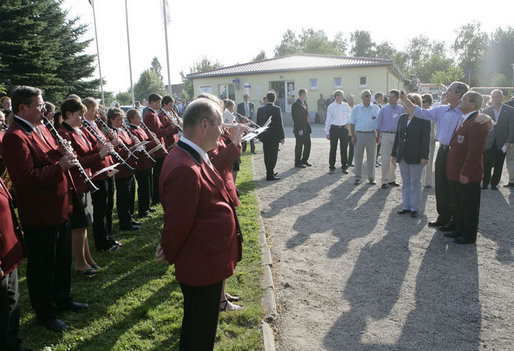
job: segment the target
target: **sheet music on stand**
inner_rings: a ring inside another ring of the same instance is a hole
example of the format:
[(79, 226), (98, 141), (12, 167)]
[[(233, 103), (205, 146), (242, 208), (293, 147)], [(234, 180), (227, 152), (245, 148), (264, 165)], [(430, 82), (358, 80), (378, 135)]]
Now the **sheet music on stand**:
[(263, 126), (250, 132), (244, 136), (241, 140), (244, 141), (249, 141), (255, 138), (262, 133), (268, 129), (269, 125), (271, 122), (272, 117), (271, 115)]
[(90, 178), (92, 179), (101, 174), (108, 172), (108, 176), (111, 177), (115, 174), (119, 172), (117, 169), (114, 169), (121, 163), (116, 163), (112, 165), (104, 168), (94, 173)]

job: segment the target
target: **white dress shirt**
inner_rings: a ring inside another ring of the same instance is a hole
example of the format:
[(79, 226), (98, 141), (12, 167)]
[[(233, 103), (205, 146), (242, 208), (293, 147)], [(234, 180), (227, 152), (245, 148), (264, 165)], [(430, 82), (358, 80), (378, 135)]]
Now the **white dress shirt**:
[(329, 105), (327, 109), (327, 113), (325, 125), (325, 129), (326, 135), (330, 135), (330, 126), (332, 125), (341, 126), (346, 125), (348, 121), (348, 117), (351, 112), (351, 108), (346, 102), (338, 103), (335, 101)]

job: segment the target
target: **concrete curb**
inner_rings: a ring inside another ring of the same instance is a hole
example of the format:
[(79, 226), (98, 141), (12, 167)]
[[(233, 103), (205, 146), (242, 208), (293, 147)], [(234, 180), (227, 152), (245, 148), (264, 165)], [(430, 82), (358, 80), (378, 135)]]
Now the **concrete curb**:
[[(262, 284), (263, 294), (261, 302), (265, 313), (264, 318), (261, 325), (263, 338), (264, 351), (276, 351), (273, 329), (270, 327), (269, 323), (273, 322), (277, 316), (276, 300), (275, 298), (273, 278), (271, 270), (272, 262), (271, 252), (268, 246), (266, 236), (264, 224), (261, 215), (260, 200), (256, 193), (258, 204), (258, 215), (260, 226), (258, 239), (261, 246), (261, 250), (263, 273), (263, 279)], [(254, 157), (252, 157), (252, 168), (254, 171)]]

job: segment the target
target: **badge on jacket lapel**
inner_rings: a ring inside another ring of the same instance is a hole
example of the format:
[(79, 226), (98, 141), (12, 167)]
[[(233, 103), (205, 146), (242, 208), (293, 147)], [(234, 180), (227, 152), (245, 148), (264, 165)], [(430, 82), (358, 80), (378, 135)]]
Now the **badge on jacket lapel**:
[(461, 144), (464, 142), (464, 135), (457, 135), (457, 141), (460, 145)]

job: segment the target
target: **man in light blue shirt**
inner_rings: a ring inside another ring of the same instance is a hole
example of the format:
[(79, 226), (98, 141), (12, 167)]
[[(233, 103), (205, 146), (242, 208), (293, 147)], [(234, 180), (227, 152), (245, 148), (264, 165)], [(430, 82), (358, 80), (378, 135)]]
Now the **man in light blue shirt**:
[(376, 184), (375, 180), (375, 166), (376, 146), (379, 141), (379, 137), (377, 134), (377, 119), (380, 109), (377, 105), (371, 103), (371, 92), (368, 90), (363, 90), (361, 94), (362, 103), (354, 107), (348, 121), (351, 138), (351, 143), (354, 145), (355, 167), (354, 173), (355, 177), (354, 185), (358, 185), (361, 179), (362, 167), (364, 152), (366, 149), (367, 163), (367, 174), (370, 185)]

